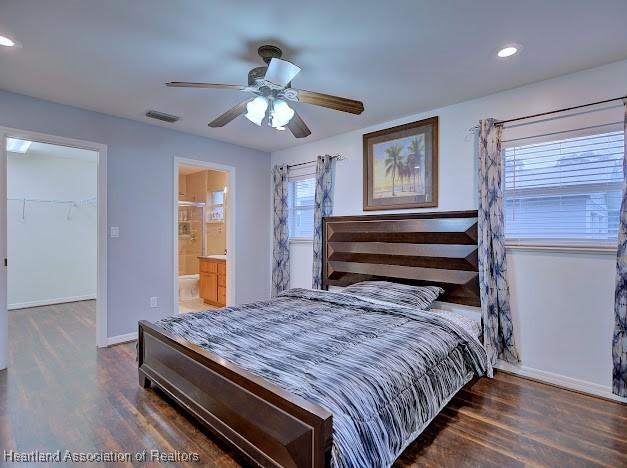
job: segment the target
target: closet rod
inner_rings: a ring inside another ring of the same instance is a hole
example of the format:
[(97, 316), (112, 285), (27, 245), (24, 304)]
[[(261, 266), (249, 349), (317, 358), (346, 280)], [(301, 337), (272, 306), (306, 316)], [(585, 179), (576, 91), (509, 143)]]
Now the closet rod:
[[(296, 164), (288, 165), (288, 169), (304, 165), (311, 164), (316, 162), (316, 160), (311, 160), (313, 161), (308, 161)], [(336, 155), (331, 155), (331, 158), (340, 161), (345, 159), (342, 155), (338, 154)]]
[(7, 198), (7, 200), (12, 201), (19, 201), (31, 203), (41, 203), (64, 204), (72, 204), (76, 205), (85, 204), (96, 201), (96, 197), (91, 197), (91, 198), (80, 200), (66, 200), (44, 199), (18, 198)]
[(590, 103), (554, 110), (541, 113), (524, 116), (510, 119), (497, 121), (495, 124), (497, 126), (502, 126), (508, 123), (549, 115), (557, 113), (570, 111), (582, 108), (608, 103), (619, 100), (627, 99), (627, 95), (619, 97)]

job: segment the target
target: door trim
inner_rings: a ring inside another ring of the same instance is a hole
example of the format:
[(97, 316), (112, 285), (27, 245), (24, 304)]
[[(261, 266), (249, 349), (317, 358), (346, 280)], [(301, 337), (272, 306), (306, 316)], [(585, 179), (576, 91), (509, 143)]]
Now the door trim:
[(227, 184), (226, 222), (225, 227), (227, 231), (226, 235), (227, 263), (227, 298), (226, 305), (231, 306), (237, 304), (236, 285), (236, 255), (235, 238), (236, 192), (236, 167), (201, 160), (175, 156), (173, 163), (173, 197), (172, 201), (173, 257), (173, 300), (172, 309), (174, 313), (178, 313), (178, 199), (179, 195), (178, 174), (178, 165), (194, 166), (205, 169), (228, 173)]
[[(107, 222), (107, 145), (88, 141), (57, 136), (44, 133), (5, 127), (0, 127), (0, 206), (0, 238), (0, 257), (3, 259), (7, 257), (7, 164), (6, 139), (11, 137), (51, 144), (91, 150), (97, 153), (97, 262), (96, 309), (96, 346), (101, 347), (107, 346)], [(0, 369), (6, 368), (8, 359), (8, 333), (7, 290), (7, 269), (3, 265), (0, 269)]]

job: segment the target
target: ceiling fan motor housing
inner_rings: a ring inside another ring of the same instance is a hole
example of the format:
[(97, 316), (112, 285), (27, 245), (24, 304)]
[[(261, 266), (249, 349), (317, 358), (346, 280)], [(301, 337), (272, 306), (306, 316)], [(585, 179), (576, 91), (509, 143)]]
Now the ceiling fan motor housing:
[(255, 85), (257, 80), (259, 79), (263, 79), (266, 73), (268, 67), (267, 66), (264, 66), (260, 67), (256, 67), (249, 71), (248, 76), (248, 84), (249, 86), (253, 86)]
[(282, 54), (282, 50), (279, 47), (271, 45), (263, 45), (258, 48), (258, 54), (266, 64), (269, 64), (272, 58), (281, 58)]
[(266, 64), (266, 66), (258, 67), (252, 69), (248, 74), (248, 85), (253, 87), (258, 79), (263, 79), (266, 74), (268, 68), (268, 64), (271, 62), (272, 58), (280, 58), (282, 55), (282, 51), (279, 47), (271, 45), (263, 45), (258, 48), (258, 54), (261, 58)]

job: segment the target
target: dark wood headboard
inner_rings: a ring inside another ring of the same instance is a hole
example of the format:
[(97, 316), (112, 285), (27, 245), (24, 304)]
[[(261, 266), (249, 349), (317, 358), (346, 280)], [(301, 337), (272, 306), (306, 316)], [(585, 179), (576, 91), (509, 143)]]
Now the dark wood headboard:
[(479, 306), (477, 210), (471, 211), (333, 217), (323, 218), (323, 289), (333, 286), (347, 286), (357, 282), (369, 280), (385, 280), (401, 283), (422, 285), (429, 284), (441, 286), (445, 291), (441, 301), (474, 306)]

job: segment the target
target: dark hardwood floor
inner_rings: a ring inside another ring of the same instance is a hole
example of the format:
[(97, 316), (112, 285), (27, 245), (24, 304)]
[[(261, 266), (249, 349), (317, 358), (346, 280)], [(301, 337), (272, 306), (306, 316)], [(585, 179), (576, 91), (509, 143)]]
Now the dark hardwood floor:
[[(143, 390), (138, 385), (134, 342), (100, 350), (95, 349), (95, 302), (85, 302), (20, 310), (9, 312), (10, 357), (8, 370), (0, 372), (0, 458), (3, 450), (40, 451), (70, 450), (78, 452), (114, 451), (135, 452), (156, 449), (168, 452), (198, 452), (202, 466), (240, 466), (233, 454), (211, 436), (206, 434), (161, 394), (153, 390)], [(627, 406), (555, 388), (498, 372), (494, 380), (482, 378), (467, 385), (398, 460), (396, 466), (468, 467), (483, 466), (546, 466), (563, 467), (596, 466), (627, 467)]]

